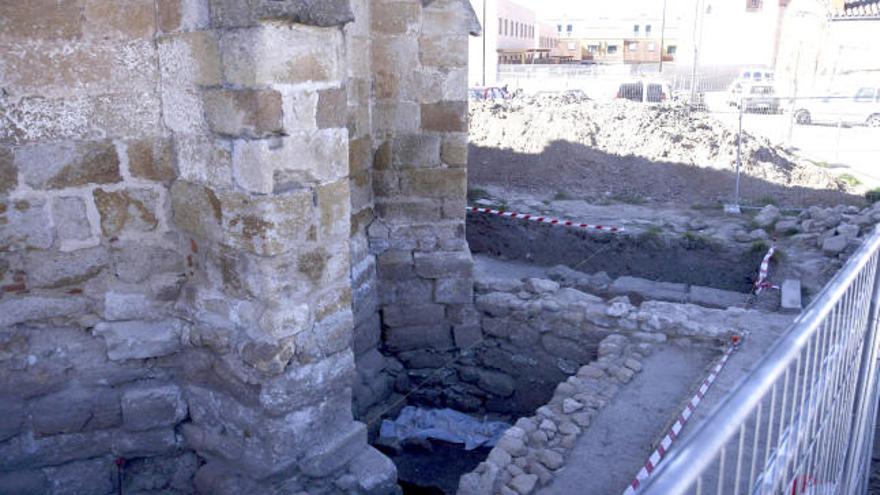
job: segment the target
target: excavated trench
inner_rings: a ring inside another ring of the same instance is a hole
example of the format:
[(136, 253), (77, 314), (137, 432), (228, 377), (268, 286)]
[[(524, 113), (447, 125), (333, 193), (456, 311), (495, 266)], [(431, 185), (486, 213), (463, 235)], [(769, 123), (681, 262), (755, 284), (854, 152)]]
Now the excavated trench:
[(473, 252), (545, 266), (565, 265), (585, 273), (605, 272), (611, 277), (632, 276), (655, 281), (679, 283), (745, 293), (749, 291), (758, 266), (765, 250), (745, 248), (737, 244), (726, 245), (693, 232), (681, 234), (669, 233), (657, 228), (614, 234), (600, 233), (487, 215), (467, 215), (467, 239)]

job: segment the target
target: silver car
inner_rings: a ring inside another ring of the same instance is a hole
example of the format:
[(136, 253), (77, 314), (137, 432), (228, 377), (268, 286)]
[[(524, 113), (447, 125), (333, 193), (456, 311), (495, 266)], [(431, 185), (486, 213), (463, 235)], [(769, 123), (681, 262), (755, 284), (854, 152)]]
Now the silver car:
[(848, 125), (866, 125), (870, 127), (880, 127), (880, 85), (876, 86), (862, 86), (848, 93), (841, 93), (831, 96), (804, 98), (798, 99), (793, 106), (796, 123), (803, 124), (819, 123)]

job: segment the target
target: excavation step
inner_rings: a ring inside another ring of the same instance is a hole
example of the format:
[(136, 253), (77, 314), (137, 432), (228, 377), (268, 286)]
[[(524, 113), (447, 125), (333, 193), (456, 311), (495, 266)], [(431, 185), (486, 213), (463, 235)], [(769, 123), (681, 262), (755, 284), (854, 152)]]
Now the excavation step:
[(781, 306), (783, 310), (791, 310), (800, 311), (802, 308), (802, 303), (801, 299), (802, 295), (801, 281), (796, 279), (786, 279), (781, 286)]

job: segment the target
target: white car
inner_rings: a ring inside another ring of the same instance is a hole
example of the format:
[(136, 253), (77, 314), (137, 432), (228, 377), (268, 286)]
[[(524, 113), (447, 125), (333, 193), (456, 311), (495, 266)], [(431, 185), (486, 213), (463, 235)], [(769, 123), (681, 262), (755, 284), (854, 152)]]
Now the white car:
[(794, 104), (793, 109), (795, 121), (799, 124), (819, 123), (849, 125), (866, 125), (870, 127), (880, 127), (880, 85), (875, 87), (869, 86), (862, 86), (849, 93), (841, 93), (831, 96), (798, 99)]

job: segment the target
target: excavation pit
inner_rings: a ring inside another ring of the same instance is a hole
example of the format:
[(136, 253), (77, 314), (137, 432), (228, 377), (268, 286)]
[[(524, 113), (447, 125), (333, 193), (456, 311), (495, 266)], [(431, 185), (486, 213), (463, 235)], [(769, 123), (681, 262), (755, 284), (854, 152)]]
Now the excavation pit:
[(630, 276), (655, 281), (690, 285), (743, 293), (750, 291), (759, 264), (766, 251), (767, 242), (757, 241), (753, 244), (725, 243), (695, 231), (682, 233), (668, 232), (659, 227), (631, 229), (621, 233), (605, 233), (481, 214), (469, 214), (467, 225), (467, 236), (472, 252), (548, 267), (562, 265), (590, 274), (604, 272), (611, 278)]

